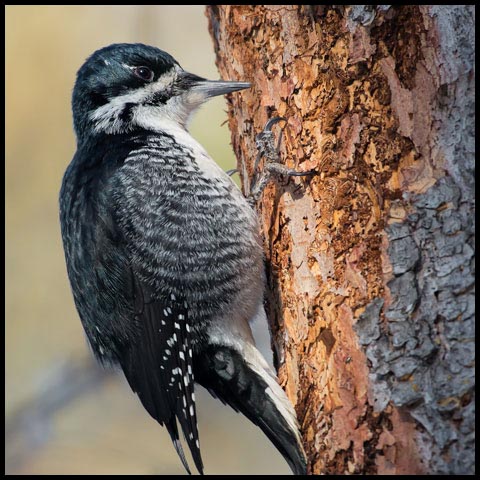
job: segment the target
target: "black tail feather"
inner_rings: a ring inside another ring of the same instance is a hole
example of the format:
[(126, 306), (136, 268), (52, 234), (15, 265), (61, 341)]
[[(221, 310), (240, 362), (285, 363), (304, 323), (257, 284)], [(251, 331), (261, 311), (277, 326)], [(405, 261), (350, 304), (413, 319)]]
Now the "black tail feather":
[(166, 426), (171, 438), (172, 442), (179, 457), (185, 469), (190, 476), (192, 471), (190, 471), (188, 463), (185, 456), (181, 442), (179, 438), (178, 428), (175, 417), (173, 417), (170, 422), (166, 423)]
[[(196, 381), (209, 390), (213, 395), (243, 414), (255, 424), (260, 427), (284, 457), (295, 475), (306, 475), (306, 459), (293, 410), (287, 399), (286, 395), (268, 371), (255, 368), (245, 358), (232, 348), (223, 346), (209, 346), (209, 348), (196, 358), (194, 363)], [(259, 356), (260, 354), (255, 348), (251, 347)]]

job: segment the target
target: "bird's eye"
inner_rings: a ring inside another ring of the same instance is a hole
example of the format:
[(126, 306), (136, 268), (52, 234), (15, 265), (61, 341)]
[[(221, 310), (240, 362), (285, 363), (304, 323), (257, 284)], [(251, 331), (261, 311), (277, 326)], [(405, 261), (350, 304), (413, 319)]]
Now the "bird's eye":
[(149, 68), (144, 66), (140, 66), (138, 67), (134, 67), (133, 70), (134, 74), (138, 77), (145, 81), (150, 82), (152, 81), (154, 77), (154, 72)]

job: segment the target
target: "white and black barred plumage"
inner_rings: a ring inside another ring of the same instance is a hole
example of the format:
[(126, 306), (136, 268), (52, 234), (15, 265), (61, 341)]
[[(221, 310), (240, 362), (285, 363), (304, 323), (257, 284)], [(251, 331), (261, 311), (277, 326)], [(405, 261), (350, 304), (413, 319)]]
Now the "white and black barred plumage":
[(255, 347), (249, 324), (257, 316), (263, 317), (264, 276), (262, 251), (255, 214), (237, 187), (187, 132), (186, 125), (190, 113), (210, 96), (246, 88), (247, 84), (208, 81), (184, 72), (174, 59), (161, 50), (143, 45), (118, 44), (95, 52), (79, 71), (73, 97), (74, 122), (77, 136), (77, 152), (65, 174), (60, 197), (62, 231), (68, 272), (76, 305), (93, 351), (102, 362), (120, 364), (130, 385), (152, 417), (167, 428), (185, 467), (189, 471), (179, 438), (178, 420), (198, 470), (203, 473), (195, 408), (194, 382), (204, 385), (211, 393), (241, 412), (262, 428), (285, 457), (296, 473), (305, 473), (305, 459), (294, 411), (264, 359)]

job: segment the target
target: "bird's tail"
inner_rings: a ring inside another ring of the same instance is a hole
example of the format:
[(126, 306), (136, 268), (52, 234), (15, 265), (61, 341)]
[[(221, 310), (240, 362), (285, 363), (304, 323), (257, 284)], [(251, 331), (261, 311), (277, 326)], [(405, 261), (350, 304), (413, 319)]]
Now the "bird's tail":
[(259, 426), (287, 461), (295, 475), (306, 475), (306, 460), (295, 412), (293, 407), (261, 353), (252, 344), (244, 344), (241, 352), (233, 347), (227, 346), (211, 345), (196, 359), (195, 366), (196, 370), (195, 375), (196, 381), (209, 390), (212, 395), (218, 398), (246, 416), (255, 424)]

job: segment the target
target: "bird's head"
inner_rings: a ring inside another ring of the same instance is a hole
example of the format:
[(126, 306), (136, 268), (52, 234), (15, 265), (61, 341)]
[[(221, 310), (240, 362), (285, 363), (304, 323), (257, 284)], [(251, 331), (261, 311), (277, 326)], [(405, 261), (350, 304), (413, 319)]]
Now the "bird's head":
[(185, 128), (192, 112), (208, 99), (212, 97), (248, 88), (250, 84), (245, 82), (223, 81), (211, 81), (184, 71), (172, 56), (157, 48), (141, 44), (114, 44), (97, 51), (90, 56), (78, 72), (73, 94), (72, 105), (75, 131), (79, 143), (90, 135), (102, 133), (113, 134), (123, 133), (137, 129), (157, 130), (162, 128), (162, 124), (173, 122)]

